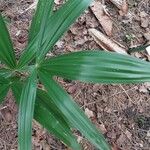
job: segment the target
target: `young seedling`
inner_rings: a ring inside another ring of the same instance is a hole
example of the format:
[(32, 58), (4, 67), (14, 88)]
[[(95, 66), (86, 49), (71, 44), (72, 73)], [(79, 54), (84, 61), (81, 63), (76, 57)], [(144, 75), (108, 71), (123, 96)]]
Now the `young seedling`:
[[(150, 81), (150, 63), (128, 56), (121, 55), (114, 53), (103, 52), (99, 50), (95, 51), (81, 51), (67, 54), (45, 59), (45, 57), (48, 52), (53, 50), (53, 47), (67, 29), (76, 19), (90, 4), (91, 0), (69, 0), (58, 10), (54, 12), (53, 7), (54, 0), (39, 0), (36, 12), (33, 18), (31, 25), (28, 44), (19, 60), (16, 60), (13, 46), (4, 22), (0, 14), (0, 60), (2, 64), (0, 71), (0, 103), (4, 99), (9, 89), (11, 89), (19, 106), (18, 129), (18, 150), (31, 150), (32, 148), (31, 136), (32, 132), (32, 122), (33, 118), (36, 120), (51, 133), (61, 140), (69, 147), (75, 150), (80, 150), (81, 148), (72, 132), (72, 129), (77, 129), (94, 145), (101, 150), (110, 150), (110, 148), (103, 136), (90, 121), (80, 108), (71, 98), (63, 88), (54, 80), (54, 76), (62, 77), (66, 79), (84, 81), (82, 82), (105, 83), (136, 83)], [(39, 85), (43, 85), (41, 89)]]

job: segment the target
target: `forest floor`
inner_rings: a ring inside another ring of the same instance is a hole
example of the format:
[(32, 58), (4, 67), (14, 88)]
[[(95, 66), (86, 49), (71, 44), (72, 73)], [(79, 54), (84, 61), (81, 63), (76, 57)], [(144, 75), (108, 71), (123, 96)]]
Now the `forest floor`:
[[(150, 83), (123, 85), (119, 84), (117, 85), (113, 84), (109, 85), (105, 84), (90, 84), (67, 80), (59, 78), (60, 83), (81, 107), (92, 121), (102, 132), (114, 150), (150, 150)], [(94, 40), (88, 32), (90, 28), (94, 28), (106, 35), (106, 33), (111, 40), (115, 40), (120, 44), (124, 45), (125, 49), (143, 45), (150, 41), (150, 0), (130, 0), (127, 4), (129, 9), (124, 12), (108, 0), (96, 1), (79, 17), (69, 30), (54, 47), (53, 55), (57, 55), (80, 50), (101, 49), (100, 45)], [(5, 17), (15, 48), (17, 57), (19, 57), (25, 47), (27, 42), (29, 25), (31, 21), (34, 9), (32, 5), (34, 1), (30, 0), (22, 1), (24, 0), (0, 0), (0, 10)], [(17, 119), (18, 108), (13, 100), (13, 96), (10, 91), (4, 103), (0, 107), (0, 150), (17, 150)], [(66, 150), (69, 149), (51, 135), (36, 122), (34, 120), (33, 131), (33, 140), (34, 150)], [(103, 5), (105, 15), (113, 25), (109, 28), (107, 23), (103, 23), (107, 20), (99, 20), (98, 16), (101, 5)], [(82, 145), (84, 150), (92, 150), (96, 149), (79, 134), (78, 139)], [(145, 52), (137, 52), (132, 55), (141, 59), (150, 60), (149, 54)], [(62, 0), (55, 0), (56, 7), (58, 7), (62, 4)], [(98, 8), (94, 6), (95, 2), (97, 4)], [(108, 28), (109, 32), (107, 32), (107, 28)]]

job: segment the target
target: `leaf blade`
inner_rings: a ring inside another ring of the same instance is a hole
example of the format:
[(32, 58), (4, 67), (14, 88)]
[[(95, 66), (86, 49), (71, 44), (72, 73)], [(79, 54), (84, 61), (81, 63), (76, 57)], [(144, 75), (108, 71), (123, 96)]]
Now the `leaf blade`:
[(0, 60), (10, 67), (11, 68), (15, 68), (16, 64), (15, 56), (13, 48), (13, 45), (9, 35), (9, 33), (2, 17), (2, 16), (0, 12)]
[[(64, 119), (58, 118), (62, 116), (62, 114), (58, 113), (58, 115), (56, 111), (52, 111), (53, 107), (52, 109), (53, 106), (52, 106), (47, 109), (47, 112), (45, 108), (44, 110), (43, 108), (44, 113), (40, 113), (42, 112), (38, 111), (40, 109), (36, 109), (37, 111), (35, 111), (35, 119), (42, 124), (46, 125), (44, 126), (46, 127), (50, 127), (46, 129), (52, 128), (50, 129), (52, 130), (48, 130), (51, 132), (57, 137), (60, 139), (66, 144), (74, 150), (81, 150), (81, 148), (79, 144), (77, 143), (76, 139), (72, 133), (70, 127), (67, 122)], [(46, 103), (44, 104), (46, 109), (47, 106), (46, 106), (47, 104), (46, 100), (48, 101), (49, 97), (46, 95), (45, 95), (48, 99), (46, 99), (42, 101), (41, 102), (41, 103), (38, 108), (41, 106), (42, 102), (46, 102)], [(41, 93), (38, 93), (39, 97), (38, 96), (38, 100), (42, 100), (43, 94), (41, 96)], [(44, 121), (44, 117), (45, 117), (44, 112), (45, 114), (49, 114), (49, 116), (47, 115), (48, 116), (46, 120), (46, 117)], [(50, 108), (52, 113), (49, 112)], [(50, 118), (51, 118), (51, 120), (47, 119)], [(43, 121), (41, 118), (43, 117)], [(43, 114), (43, 116), (41, 115)], [(57, 114), (57, 118), (56, 116)], [(53, 133), (52, 131), (53, 129)]]
[(22, 93), (20, 99), (19, 111), (18, 124), (18, 133), (19, 149), (22, 150), (28, 150), (32, 149), (31, 137), (32, 131), (32, 122), (34, 110), (34, 107), (36, 95), (36, 71), (33, 71), (33, 72), (29, 78), (28, 78), (27, 82), (23, 88)]
[(50, 77), (47, 73), (42, 71), (42, 72), (39, 73), (40, 80), (43, 83), (45, 87), (48, 92), (49, 97), (51, 97), (51, 99), (58, 107), (72, 125), (73, 126), (76, 128), (88, 139), (98, 148), (102, 150), (110, 150), (110, 149), (102, 134), (99, 133), (97, 129), (96, 129), (85, 115), (81, 109), (77, 106), (63, 89), (52, 79)]
[[(70, 128), (65, 120), (62, 118), (60, 113), (56, 112), (59, 109), (54, 110), (55, 106), (50, 103), (49, 104), (50, 99), (48, 95), (47, 95), (45, 91), (39, 90), (38, 89), (36, 99), (34, 115), (34, 119), (43, 125), (50, 133), (54, 134), (57, 138), (61, 139), (64, 143), (70, 147), (75, 150), (77, 149), (80, 150), (80, 147), (76, 141), (74, 136), (72, 134)], [(16, 99), (16, 102), (19, 103), (20, 99), (20, 92), (22, 88), (22, 84), (20, 82), (16, 82), (11, 85), (11, 88)], [(55, 112), (51, 112), (52, 109)]]
[[(6, 81), (7, 80), (8, 83), (8, 80), (6, 78), (10, 77), (12, 73), (12, 70), (11, 69), (1, 68), (0, 71), (0, 78), (5, 78)], [(0, 80), (0, 84), (2, 80), (4, 80), (5, 79), (1, 79)]]
[(82, 52), (77, 52), (60, 56), (53, 58), (47, 60), (41, 64), (41, 68), (48, 71), (50, 74), (54, 75), (59, 76), (73, 80), (78, 80), (86, 82), (103, 83), (136, 83), (150, 81), (150, 63), (135, 58), (130, 56), (121, 55), (116, 53), (105, 52), (99, 51), (83, 51), (85, 52), (80, 51)]
[(9, 80), (5, 78), (4, 78), (3, 74), (0, 74), (0, 84), (9, 84)]
[(47, 27), (45, 31), (44, 38), (43, 46), (39, 54), (39, 61), (44, 58), (44, 57), (49, 50), (52, 50), (52, 48), (54, 45), (62, 35), (66, 32), (68, 28), (90, 4), (91, 2), (91, 0), (69, 0), (57, 11), (51, 16), (48, 23), (47, 22)]
[(2, 103), (7, 94), (9, 89), (9, 85), (7, 84), (0, 84), (0, 105)]
[[(48, 18), (50, 20), (48, 20), (44, 35), (43, 36), (43, 40), (41, 50), (38, 57), (38, 62), (40, 62), (44, 57), (49, 50), (52, 50), (52, 48), (57, 41), (63, 34), (67, 29), (75, 20), (88, 6), (90, 4), (91, 0), (79, 0), (73, 1), (75, 0), (70, 0), (66, 2), (66, 4), (53, 14), (52, 15), (52, 16)], [(19, 62), (18, 66), (21, 67), (25, 66), (26, 64), (30, 62), (36, 57), (36, 53), (38, 49), (38, 47), (39, 33), (29, 44), (27, 48), (25, 50), (19, 61)]]
[(54, 0), (39, 0), (38, 3), (35, 14), (33, 17), (32, 22), (30, 27), (29, 36), (29, 41), (30, 43), (39, 32), (42, 29), (40, 28), (44, 28), (47, 22), (47, 20), (45, 19), (49, 18), (49, 17), (51, 14), (53, 6)]
[(47, 23), (49, 16), (51, 15), (53, 3), (55, 1), (51, 0), (52, 1), (46, 0), (39, 0), (36, 12), (33, 18), (33, 20), (31, 24), (31, 27), (29, 33), (29, 43), (27, 47), (25, 49), (22, 55), (21, 56), (20, 61), (19, 59), (18, 67), (21, 68), (27, 64), (28, 63), (32, 61), (36, 56), (36, 51), (37, 53), (40, 49), (43, 38), (44, 30), (45, 32), (45, 27)]

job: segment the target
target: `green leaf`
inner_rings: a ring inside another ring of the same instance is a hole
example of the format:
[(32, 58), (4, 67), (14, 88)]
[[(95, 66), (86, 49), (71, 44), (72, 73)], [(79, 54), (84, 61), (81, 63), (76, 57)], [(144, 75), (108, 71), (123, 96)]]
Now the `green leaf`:
[[(5, 70), (1, 69), (0, 70), (0, 105), (2, 103), (4, 99), (8, 92), (10, 83), (9, 79), (5, 78), (5, 75), (4, 77), (5, 74), (4, 75), (5, 72)], [(4, 72), (3, 74), (2, 71), (4, 71)]]
[(48, 22), (47, 24), (47, 28), (45, 29), (44, 40), (42, 48), (40, 52), (39, 59), (40, 60), (44, 57), (49, 50), (52, 50), (52, 48), (54, 45), (67, 30), (69, 27), (89, 5), (91, 2), (91, 0), (68, 0), (63, 6), (50, 17)]
[(88, 139), (98, 148), (102, 150), (110, 150), (110, 149), (102, 134), (100, 133), (90, 121), (84, 113), (77, 105), (59, 85), (51, 78), (50, 79), (49, 73), (41, 71), (43, 72), (39, 72), (40, 82), (41, 80), (45, 87), (48, 92), (48, 94), (51, 99), (57, 106), (68, 120), (72, 125), (72, 126), (76, 128)]
[(52, 75), (60, 76), (69, 79), (74, 80), (78, 80), (86, 82), (103, 83), (136, 83), (150, 81), (150, 63), (130, 56), (121, 55), (116, 53), (97, 51), (86, 51), (84, 52), (80, 51), (82, 52), (77, 52), (60, 56), (46, 60), (41, 65), (42, 69), (47, 71)]
[[(81, 148), (79, 144), (77, 142), (71, 131), (71, 130), (68, 124), (64, 119), (63, 114), (62, 114), (55, 109), (59, 109), (53, 104), (50, 106), (48, 103), (50, 102), (50, 98), (45, 92), (39, 91), (38, 92), (37, 100), (40, 102), (36, 104), (36, 107), (38, 107), (35, 111), (35, 119), (45, 127), (52, 133), (57, 137), (60, 139), (70, 147), (75, 150), (80, 150)], [(42, 109), (39, 109), (40, 108)], [(45, 115), (46, 114), (48, 115)]]
[(2, 103), (5, 97), (6, 96), (9, 89), (9, 84), (0, 84), (0, 105)]
[(0, 84), (9, 84), (9, 80), (4, 77), (3, 74), (0, 74)]
[[(37, 92), (36, 102), (35, 105), (34, 118), (50, 132), (60, 139), (66, 144), (70, 147), (75, 150), (80, 150), (80, 147), (72, 133), (68, 124), (64, 119), (63, 115), (59, 112), (59, 109), (55, 106), (54, 105), (45, 91), (39, 90)], [(19, 105), (20, 97), (20, 93), (22, 88), (22, 84), (19, 82), (12, 84), (12, 86), (11, 87), (17, 102)]]
[(51, 99), (48, 95), (46, 91), (40, 90), (38, 88), (37, 96), (37, 100), (38, 98), (40, 102), (41, 101), (43, 106), (52, 113), (55, 117), (56, 118), (63, 124), (67, 127), (67, 125), (69, 129), (68, 121), (65, 117), (61, 112), (57, 106), (56, 104), (55, 106), (55, 102), (54, 104), (52, 100), (51, 102)]
[[(52, 8), (54, 0), (39, 0), (38, 3), (37, 7), (36, 12), (32, 20), (31, 27), (29, 33), (29, 42), (31, 42), (34, 38), (35, 37), (36, 37), (41, 29), (43, 30), (44, 29), (49, 17), (50, 17), (52, 10), (53, 6)], [(42, 39), (42, 36), (41, 37)]]
[(53, 0), (39, 0), (36, 12), (33, 18), (33, 19), (30, 30), (29, 35), (29, 43), (20, 59), (18, 64), (18, 68), (20, 68), (24, 66), (28, 63), (35, 58), (36, 54), (36, 52), (40, 50), (43, 39), (44, 33), (46, 27), (45, 27), (51, 14), (53, 4)]
[(13, 48), (12, 42), (9, 35), (8, 31), (2, 17), (1, 12), (0, 14), (0, 60), (11, 68), (15, 68), (16, 64), (14, 51)]
[(19, 146), (19, 150), (31, 150), (32, 148), (31, 138), (32, 132), (32, 121), (34, 112), (34, 108), (36, 96), (37, 80), (36, 82), (37, 74), (35, 70), (34, 70), (31, 75), (27, 80), (25, 85), (24, 85), (20, 99), (19, 111), (18, 126), (18, 136)]
[(0, 71), (0, 77), (8, 78), (9, 77), (12, 75), (12, 70), (11, 69), (1, 68)]
[[(47, 18), (47, 26), (45, 27), (45, 31), (43, 35), (42, 45), (39, 54), (38, 61), (41, 61), (49, 50), (53, 50), (52, 49), (54, 45), (64, 33), (65, 32), (66, 32), (68, 28), (83, 11), (87, 8), (91, 1), (92, 0), (68, 0), (61, 8), (51, 15), (51, 17)], [(36, 56), (36, 52), (38, 51), (38, 42), (40, 38), (41, 40), (41, 34), (38, 34), (29, 44), (25, 50), (19, 61), (18, 67), (22, 67), (33, 60)]]
[(36, 36), (29, 44), (25, 49), (19, 60), (17, 67), (18, 68), (20, 69), (24, 67), (25, 66), (35, 58), (36, 51), (38, 48), (38, 41), (37, 37), (39, 36)]
[(144, 51), (149, 45), (150, 47), (150, 44), (146, 44), (148, 45), (144, 45), (131, 48), (128, 49), (128, 52), (131, 53)]

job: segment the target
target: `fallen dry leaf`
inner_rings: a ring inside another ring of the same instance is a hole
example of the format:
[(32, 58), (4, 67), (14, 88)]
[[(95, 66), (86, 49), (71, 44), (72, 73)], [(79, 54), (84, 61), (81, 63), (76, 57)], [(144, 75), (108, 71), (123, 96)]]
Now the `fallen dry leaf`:
[(111, 148), (113, 149), (111, 150), (121, 150), (114, 142)]
[(35, 9), (38, 3), (38, 0), (34, 0), (34, 2), (26, 9), (24, 9), (26, 10), (21, 13), (24, 13), (29, 10), (31, 9)]
[(77, 85), (72, 85), (74, 86), (70, 86), (68, 89), (68, 92), (71, 94), (75, 93), (77, 89)]
[(89, 28), (89, 33), (94, 39), (97, 44), (105, 50), (108, 51), (114, 51), (121, 54), (126, 54), (127, 56), (126, 48), (119, 43), (115, 41), (110, 39), (110, 38), (99, 31), (93, 28), (91, 28), (90, 30)]
[(148, 92), (147, 88), (143, 85), (139, 87), (139, 92), (142, 93), (148, 93)]
[(146, 49), (146, 51), (148, 54), (149, 56), (150, 54), (150, 47), (149, 45)]
[(107, 133), (107, 129), (106, 129), (104, 124), (100, 124), (99, 127), (101, 131), (103, 134)]
[(141, 27), (146, 28), (148, 27), (149, 23), (149, 16), (145, 11), (141, 11), (140, 13)]
[(149, 45), (149, 46), (146, 47), (146, 51), (148, 55), (148, 60), (150, 60), (149, 56), (150, 58), (150, 31), (149, 29), (145, 34), (144, 32), (144, 36), (147, 41), (147, 43), (145, 44)]
[(144, 36), (147, 41), (150, 42), (150, 28), (148, 31), (147, 30), (145, 34), (144, 32)]
[(99, 22), (102, 26), (104, 30), (108, 36), (112, 36), (113, 22), (106, 12), (105, 13), (104, 7), (101, 2), (97, 1), (94, 1), (92, 7), (91, 5), (91, 9), (94, 14), (98, 20)]
[(92, 111), (87, 108), (85, 108), (85, 114), (86, 114), (88, 118), (90, 118), (94, 117), (94, 115), (93, 111)]
[(77, 135), (77, 142), (80, 143), (83, 139), (83, 137)]
[(148, 130), (147, 133), (147, 137), (150, 137), (150, 130)]
[(119, 137), (116, 142), (117, 142), (118, 147), (120, 147), (126, 143), (124, 143), (126, 140), (126, 136), (122, 133)]
[(132, 135), (128, 130), (127, 131), (126, 129), (125, 133), (129, 140), (130, 139), (131, 141)]
[(54, 0), (54, 3), (58, 5), (60, 4), (60, 0)]
[(144, 85), (150, 92), (150, 83), (149, 82), (145, 82)]
[(110, 0), (114, 5), (120, 9), (120, 15), (123, 15), (127, 14), (128, 10), (128, 4), (127, 0)]
[(12, 119), (12, 115), (10, 111), (7, 111), (5, 114), (5, 118), (7, 122), (11, 122), (13, 118)]

